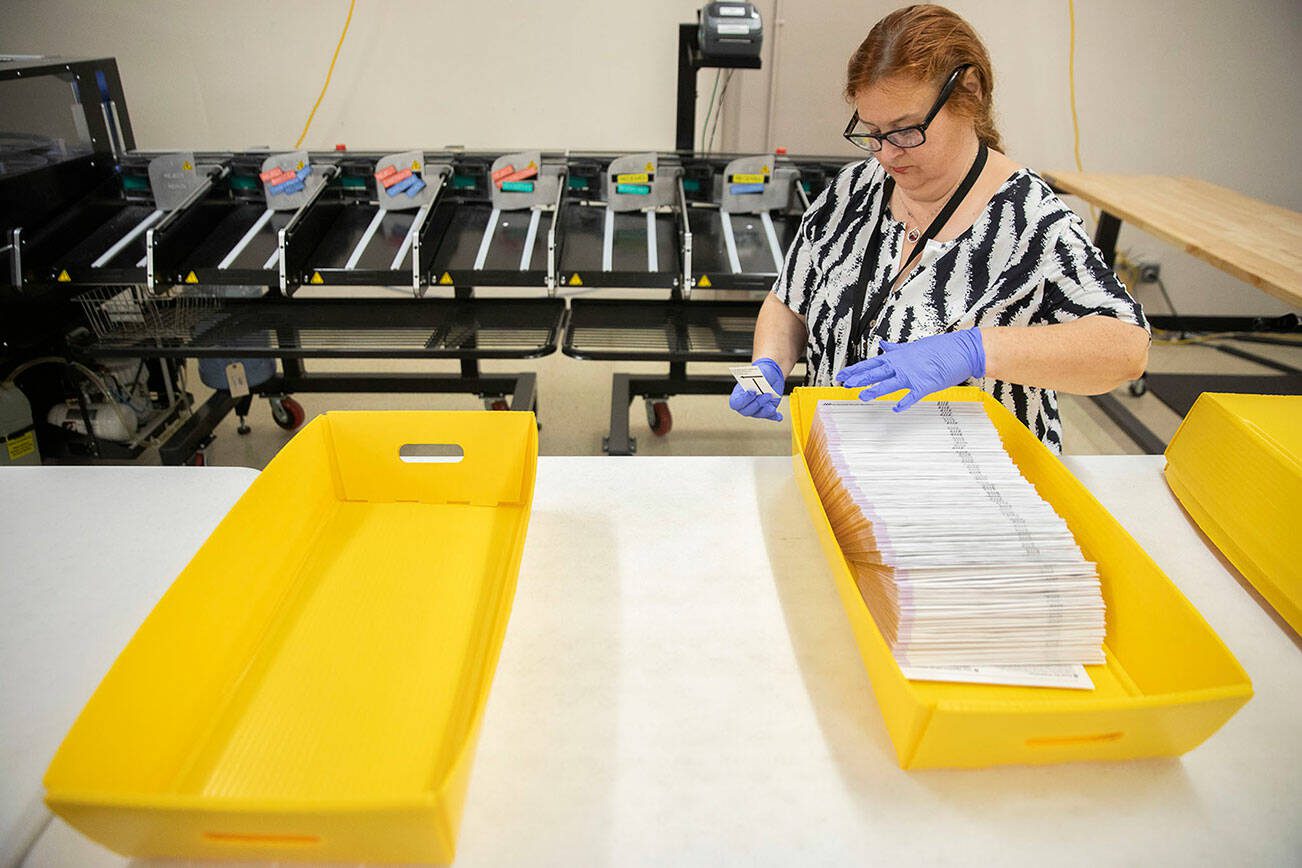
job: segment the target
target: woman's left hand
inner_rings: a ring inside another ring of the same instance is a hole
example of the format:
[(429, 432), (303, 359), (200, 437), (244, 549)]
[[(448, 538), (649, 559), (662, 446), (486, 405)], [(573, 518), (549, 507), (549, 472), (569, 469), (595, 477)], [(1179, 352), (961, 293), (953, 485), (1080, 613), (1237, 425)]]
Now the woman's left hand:
[(927, 395), (945, 388), (958, 385), (970, 378), (980, 378), (985, 375), (986, 361), (980, 329), (974, 328), (924, 338), (906, 343), (881, 342), (882, 354), (846, 368), (836, 373), (836, 380), (843, 386), (851, 388), (866, 387), (859, 396), (860, 400), (871, 400), (902, 389), (910, 390), (893, 408), (897, 412), (907, 409)]

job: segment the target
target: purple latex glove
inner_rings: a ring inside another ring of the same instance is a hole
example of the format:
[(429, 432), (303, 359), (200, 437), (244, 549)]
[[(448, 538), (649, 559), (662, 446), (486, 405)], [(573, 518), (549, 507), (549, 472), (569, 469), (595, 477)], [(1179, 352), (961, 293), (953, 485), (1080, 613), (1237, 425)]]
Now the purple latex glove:
[(784, 418), (777, 410), (780, 400), (779, 396), (784, 392), (784, 378), (780, 368), (774, 360), (766, 357), (755, 360), (753, 364), (760, 368), (768, 382), (778, 394), (778, 396), (748, 391), (738, 384), (734, 387), (729, 400), (730, 408), (744, 416), (775, 421), (780, 421)]
[(945, 388), (958, 385), (970, 378), (980, 378), (985, 375), (986, 361), (980, 329), (973, 328), (929, 337), (906, 343), (881, 342), (882, 354), (846, 368), (837, 373), (836, 380), (843, 386), (853, 388), (866, 387), (858, 397), (866, 401), (903, 389), (911, 390), (893, 408), (897, 413), (907, 409), (927, 395)]

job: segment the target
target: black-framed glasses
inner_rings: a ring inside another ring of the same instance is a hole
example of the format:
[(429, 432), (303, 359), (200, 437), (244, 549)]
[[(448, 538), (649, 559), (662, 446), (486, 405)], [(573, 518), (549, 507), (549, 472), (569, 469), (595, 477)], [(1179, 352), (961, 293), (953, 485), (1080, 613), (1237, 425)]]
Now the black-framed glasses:
[(881, 150), (883, 141), (889, 142), (894, 146), (905, 149), (921, 146), (926, 140), (926, 129), (947, 101), (955, 88), (961, 75), (972, 64), (962, 64), (954, 69), (945, 82), (933, 106), (920, 124), (899, 128), (882, 133), (856, 132), (855, 127), (861, 122), (856, 109), (843, 133), (843, 137), (853, 145), (863, 150), (875, 153)]

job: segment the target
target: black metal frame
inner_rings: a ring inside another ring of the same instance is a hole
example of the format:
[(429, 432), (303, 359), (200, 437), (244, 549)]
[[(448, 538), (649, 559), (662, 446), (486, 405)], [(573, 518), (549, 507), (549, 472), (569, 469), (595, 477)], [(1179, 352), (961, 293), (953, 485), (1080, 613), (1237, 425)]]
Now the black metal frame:
[(697, 73), (702, 68), (730, 68), (761, 69), (761, 59), (756, 57), (706, 58), (702, 53), (699, 41), (699, 25), (695, 23), (681, 23), (679, 27), (675, 149), (682, 151), (692, 151), (694, 147), (696, 104), (697, 94), (696, 85)]

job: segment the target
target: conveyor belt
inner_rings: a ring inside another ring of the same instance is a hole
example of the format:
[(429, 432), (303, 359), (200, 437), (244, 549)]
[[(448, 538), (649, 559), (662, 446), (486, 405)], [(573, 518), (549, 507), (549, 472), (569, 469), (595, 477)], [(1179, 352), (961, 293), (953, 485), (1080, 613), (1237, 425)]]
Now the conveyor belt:
[(799, 219), (799, 215), (729, 214), (711, 208), (689, 208), (688, 212), (693, 241), (692, 271), (695, 285), (702, 285), (702, 278), (708, 278), (706, 285), (719, 289), (768, 290), (781, 268), (785, 253), (794, 238)]
[(559, 286), (642, 288), (672, 288), (681, 282), (680, 235), (673, 214), (650, 212), (614, 212), (602, 204), (568, 203), (562, 213), (559, 264)]
[(548, 274), (547, 236), (552, 214), (540, 208), (517, 211), (501, 211), (485, 201), (453, 201), (441, 202), (432, 218), (438, 223), (431, 233), (440, 235), (440, 242), (433, 256), (429, 277), (429, 284), (450, 283), (465, 286), (546, 286)]
[(278, 266), (277, 233), (291, 220), (292, 212), (273, 212), (260, 203), (232, 201), (209, 201), (196, 206), (202, 209), (216, 209), (207, 219), (216, 221), (213, 230), (190, 254), (182, 259), (174, 279), (178, 282), (189, 283), (235, 285), (276, 285), (279, 275)]

